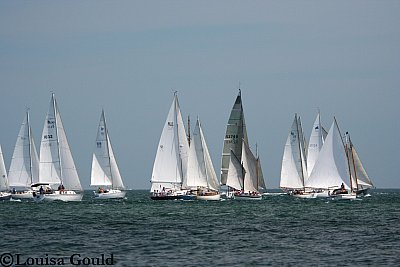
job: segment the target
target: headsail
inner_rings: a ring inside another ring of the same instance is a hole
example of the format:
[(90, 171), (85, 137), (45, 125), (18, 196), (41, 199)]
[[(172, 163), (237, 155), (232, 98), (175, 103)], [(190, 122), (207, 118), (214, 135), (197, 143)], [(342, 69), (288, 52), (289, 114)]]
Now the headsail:
[(164, 187), (169, 188), (180, 189), (183, 181), (186, 175), (187, 169), (188, 152), (189, 148), (186, 134), (177, 96), (175, 92), (173, 102), (170, 109), (161, 135), (153, 168), (151, 180), (152, 185), (151, 192), (158, 190), (161, 191)]
[(40, 150), (39, 181), (43, 183), (56, 184), (63, 184), (68, 190), (82, 190), (82, 189), (69, 146), (57, 105), (54, 94), (52, 94), (49, 109), (46, 118), (42, 134)]
[(1, 146), (0, 147), (0, 191), (7, 191), (9, 190), (9, 186), (8, 182), (6, 169), (4, 161), (3, 154)]
[(221, 167), (221, 185), (227, 184), (227, 179), (230, 161), (231, 149), (235, 155), (239, 158), (239, 161), (241, 161), (242, 149), (242, 141), (248, 142), (247, 134), (241, 96), (241, 92), (239, 89), (239, 93), (232, 108), (230, 116), (228, 122), (224, 139), (224, 143), (222, 156)]
[(259, 192), (258, 189), (259, 176), (258, 175), (258, 167), (257, 160), (251, 151), (247, 143), (243, 141), (242, 146), (243, 144), (242, 151), (242, 157), (243, 167), (245, 170), (244, 181), (243, 190), (246, 192), (250, 191), (251, 192)]
[(243, 179), (245, 172), (244, 168), (239, 159), (234, 153), (231, 149), (230, 156), (229, 169), (227, 178), (226, 185), (233, 188), (237, 190), (241, 190), (243, 187)]
[(21, 126), (15, 146), (11, 162), (8, 176), (10, 187), (29, 188), (33, 183), (37, 183), (39, 180), (39, 160), (32, 133), (30, 125), (29, 111), (27, 111)]
[(309, 178), (306, 183), (306, 187), (310, 188), (327, 189), (340, 187), (342, 182), (348, 190), (349, 187), (345, 181), (349, 181), (350, 177), (348, 165), (348, 161), (342, 138), (335, 118), (329, 131), (324, 144), (319, 154), (318, 160), (317, 160)]

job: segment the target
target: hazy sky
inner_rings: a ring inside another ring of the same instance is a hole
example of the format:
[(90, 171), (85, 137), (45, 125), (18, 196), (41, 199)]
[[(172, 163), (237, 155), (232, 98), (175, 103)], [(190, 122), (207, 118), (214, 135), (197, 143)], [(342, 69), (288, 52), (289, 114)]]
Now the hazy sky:
[(38, 151), (40, 138), (51, 95), (50, 90), (55, 92), (65, 129), (82, 184), (87, 189), (89, 185), (91, 161), (101, 108), (105, 109), (111, 139), (123, 179), (129, 188), (149, 190), (152, 167), (161, 131), (173, 98), (172, 91), (177, 89), (183, 116), (200, 117), (212, 158), (218, 175), (226, 124), (237, 93), (240, 80), (249, 140), (253, 148), (257, 141), (268, 188), (278, 188), (283, 149), (295, 112), (301, 115), (307, 139), (319, 107), (324, 127), (329, 128), (335, 115), (342, 131), (349, 131), (364, 166), (378, 188), (400, 188), (399, 166), (400, 134), (400, 1), (128, 1), (0, 1), (0, 140), (8, 170), (18, 131), (28, 106), (31, 110), (31, 120)]

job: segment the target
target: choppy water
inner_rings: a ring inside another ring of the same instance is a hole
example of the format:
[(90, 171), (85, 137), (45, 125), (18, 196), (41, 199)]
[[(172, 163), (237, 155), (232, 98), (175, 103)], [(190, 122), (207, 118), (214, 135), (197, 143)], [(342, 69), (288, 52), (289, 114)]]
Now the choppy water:
[(102, 253), (107, 257), (113, 254), (115, 266), (287, 266), (291, 265), (316, 266), (362, 266), (366, 265), (379, 266), (400, 266), (400, 190), (374, 190), (369, 197), (354, 201), (329, 201), (317, 199), (297, 199), (284, 195), (267, 195), (263, 201), (229, 201), (211, 202), (189, 201), (151, 201), (147, 191), (129, 191), (125, 201), (96, 201), (91, 198), (91, 192), (86, 192), (82, 202), (73, 203), (0, 202), (0, 253), (11, 253), (15, 260), (16, 254), (20, 254), (20, 262), (30, 257), (65, 257), (65, 265), (69, 265), (69, 257), (78, 252), (82, 257), (101, 257)]

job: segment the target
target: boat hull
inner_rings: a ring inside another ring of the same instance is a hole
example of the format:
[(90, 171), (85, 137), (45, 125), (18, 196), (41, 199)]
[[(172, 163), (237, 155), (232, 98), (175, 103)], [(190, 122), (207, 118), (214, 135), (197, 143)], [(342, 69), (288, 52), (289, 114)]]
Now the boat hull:
[(29, 190), (31, 191), (28, 191), (18, 192), (14, 194), (13, 192), (11, 195), (13, 199), (29, 200), (27, 199), (32, 200), (33, 198), (33, 191)]
[(262, 200), (262, 195), (234, 195), (234, 199), (237, 200)]
[(221, 194), (217, 194), (213, 195), (209, 195), (197, 196), (197, 200), (215, 201), (217, 201), (221, 199)]
[(52, 193), (43, 194), (39, 194), (35, 193), (34, 200), (38, 202), (45, 201), (57, 201), (55, 200), (67, 202), (74, 201), (81, 201), (83, 197), (83, 194), (77, 193), (74, 191), (65, 191), (61, 192), (59, 191), (55, 191)]
[(108, 192), (104, 193), (99, 193), (95, 191), (94, 192), (95, 199), (121, 199), (125, 198), (126, 192), (127, 191), (115, 190), (109, 190)]
[(11, 193), (5, 192), (0, 192), (0, 201), (10, 200), (11, 196)]
[(356, 199), (357, 195), (355, 193), (353, 194), (343, 194), (331, 195), (332, 199), (339, 200), (352, 200)]
[(162, 196), (151, 196), (151, 199), (154, 200), (174, 200), (181, 199), (181, 196), (173, 195), (166, 195)]
[(304, 193), (302, 194), (293, 194), (294, 197), (304, 199), (313, 199), (318, 197), (314, 194), (316, 193)]

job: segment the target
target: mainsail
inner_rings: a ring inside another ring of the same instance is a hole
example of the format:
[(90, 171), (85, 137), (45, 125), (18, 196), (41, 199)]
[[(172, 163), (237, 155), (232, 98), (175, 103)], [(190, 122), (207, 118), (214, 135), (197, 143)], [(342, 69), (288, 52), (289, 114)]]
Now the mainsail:
[(151, 179), (152, 186), (151, 187), (151, 192), (160, 191), (164, 188), (176, 189), (180, 189), (186, 176), (189, 146), (180, 109), (176, 92), (170, 109), (161, 135), (153, 168)]
[(1, 146), (0, 147), (0, 191), (8, 191), (9, 189), (9, 187), (8, 182), (6, 169), (4, 161), (3, 154)]
[(304, 189), (304, 184), (307, 179), (307, 171), (305, 161), (306, 163), (304, 148), (304, 138), (302, 132), (301, 125), (299, 125), (299, 120), (296, 113), (286, 142), (282, 162), (281, 173), (280, 188), (300, 189)]
[(102, 110), (101, 116), (98, 128), (96, 140), (96, 144), (95, 149), (93, 154), (91, 174), (91, 186), (110, 186), (115, 189), (124, 189), (122, 178), (120, 174), (118, 166), (115, 158), (111, 144), (110, 138), (108, 132), (104, 111)]
[(318, 158), (319, 154), (324, 142), (324, 140), (326, 136), (326, 132), (321, 125), (320, 116), (320, 114), (318, 113), (314, 123), (313, 126), (310, 137), (309, 142), (307, 156), (307, 164), (308, 176), (310, 175)]
[(218, 192), (219, 188), (218, 181), (215, 172), (204, 136), (201, 125), (199, 119), (197, 119), (196, 125), (192, 135), (192, 139), (189, 150), (189, 154), (187, 168), (187, 175), (182, 187), (189, 188), (204, 187)]
[(23, 121), (18, 135), (13, 154), (11, 162), (8, 176), (10, 187), (26, 188), (30, 188), (31, 185), (39, 181), (39, 160), (34, 141), (32, 133), (30, 124), (29, 111), (27, 111)]
[(239, 158), (239, 162), (241, 161), (242, 149), (242, 144), (243, 140), (248, 143), (248, 140), (245, 122), (242, 103), (241, 95), (241, 91), (239, 89), (239, 93), (236, 99), (231, 112), (228, 122), (224, 139), (224, 143), (221, 164), (221, 185), (227, 185), (227, 179), (229, 170), (229, 166), (231, 159), (231, 151)]
[(350, 139), (350, 137), (347, 132), (348, 140), (348, 144), (347, 144), (349, 160), (350, 165), (350, 169), (352, 177), (352, 186), (354, 190), (372, 188), (373, 184), (362, 164), (357, 152), (353, 144)]
[(63, 184), (68, 190), (82, 190), (78, 175), (72, 156), (59, 112), (54, 94), (52, 94), (49, 109), (46, 117), (41, 140), (40, 151), (39, 182), (44, 183), (48, 183), (52, 185)]
[(306, 183), (306, 188), (328, 189), (341, 187), (342, 182), (347, 190), (350, 188), (345, 181), (349, 181), (350, 178), (348, 161), (344, 145), (337, 123), (335, 118), (329, 131), (324, 144), (319, 154), (318, 160), (315, 164), (310, 176)]

